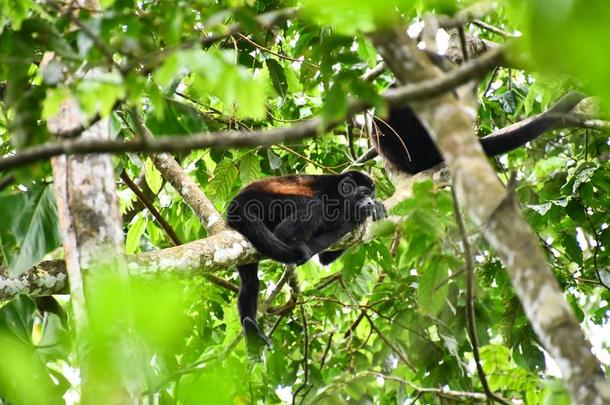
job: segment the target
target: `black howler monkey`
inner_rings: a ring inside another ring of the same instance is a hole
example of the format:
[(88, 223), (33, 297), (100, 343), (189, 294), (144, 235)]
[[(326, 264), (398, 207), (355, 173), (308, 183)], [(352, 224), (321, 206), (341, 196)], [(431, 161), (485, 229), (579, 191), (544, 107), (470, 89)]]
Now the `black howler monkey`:
[[(324, 251), (371, 215), (375, 220), (386, 216), (385, 208), (374, 196), (375, 187), (370, 177), (360, 172), (348, 172), (340, 175), (305, 175), (276, 177), (255, 182), (243, 188), (231, 202), (228, 209), (228, 224), (248, 239), (260, 253), (281, 263), (302, 264), (318, 253), (321, 263), (328, 264), (339, 257), (343, 251)], [(237, 266), (241, 281), (241, 285), (238, 297), (238, 308), (241, 322), (245, 332), (248, 349), (252, 351), (267, 343), (267, 339), (257, 326), (256, 317), (259, 283), (257, 274), (258, 263)]]
[[(390, 109), (389, 115), (385, 120), (375, 119), (377, 131), (372, 131), (371, 137), (373, 144), (379, 153), (398, 169), (409, 174), (415, 174), (433, 167), (444, 161), (429, 133), (415, 114), (409, 107)], [(506, 153), (515, 149), (538, 137), (546, 131), (551, 130), (558, 119), (550, 118), (531, 122), (514, 131), (505, 134), (480, 138), (481, 145), (487, 156), (494, 156)], [(586, 95), (574, 92), (566, 95), (553, 106), (550, 111), (559, 113), (569, 111), (579, 103)]]
[[(401, 171), (410, 174), (415, 174), (433, 167), (444, 161), (429, 133), (412, 109), (406, 106), (401, 108), (391, 108), (387, 119), (374, 118), (375, 128), (371, 134), (371, 140), (378, 153), (384, 157), (394, 166)], [(487, 156), (494, 156), (506, 153), (526, 144), (554, 127), (559, 121), (557, 117), (548, 116), (544, 119), (536, 120), (524, 123), (520, 128), (501, 135), (491, 136), (480, 138), (481, 145)], [(587, 95), (577, 92), (571, 92), (560, 99), (548, 112), (557, 113), (569, 112)], [(431, 52), (426, 52), (427, 57), (437, 66), (446, 72), (455, 65), (445, 57)]]

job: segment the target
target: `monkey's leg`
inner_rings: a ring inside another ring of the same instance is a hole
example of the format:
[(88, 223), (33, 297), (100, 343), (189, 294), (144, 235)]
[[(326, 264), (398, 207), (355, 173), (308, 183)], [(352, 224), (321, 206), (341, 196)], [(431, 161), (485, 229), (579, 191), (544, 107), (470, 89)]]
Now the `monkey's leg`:
[(327, 249), (339, 240), (348, 233), (352, 231), (353, 227), (348, 223), (339, 223), (330, 231), (316, 235), (307, 241), (307, 244), (312, 251), (317, 253), (325, 251)]
[(265, 335), (261, 332), (256, 322), (256, 316), (259, 288), (259, 280), (257, 275), (258, 263), (237, 266), (241, 281), (238, 297), (238, 310), (246, 338), (248, 350), (251, 353), (255, 354), (259, 353), (262, 347), (269, 344), (268, 340)]
[(319, 252), (310, 248), (307, 243), (318, 230), (323, 223), (323, 217), (321, 214), (321, 206), (318, 204), (312, 204), (310, 205), (304, 205), (297, 210), (291, 215), (280, 222), (275, 228), (273, 232), (276, 237), (287, 244), (301, 250), (303, 259), (296, 263), (301, 264), (305, 262), (314, 254)]

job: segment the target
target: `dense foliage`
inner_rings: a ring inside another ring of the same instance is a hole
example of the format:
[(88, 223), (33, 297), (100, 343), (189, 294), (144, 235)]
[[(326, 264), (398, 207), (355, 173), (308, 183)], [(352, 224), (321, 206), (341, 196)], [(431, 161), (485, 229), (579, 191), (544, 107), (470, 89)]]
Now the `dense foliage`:
[[(400, 9), (403, 23), (419, 23), (427, 12), (450, 16), (466, 5), (452, 1), (306, 1), (300, 14), (271, 28), (260, 27), (256, 15), (295, 5), (281, 0), (101, 0), (101, 11), (57, 1), (14, 0), (0, 3), (0, 82), (4, 83), (0, 119), (0, 156), (51, 140), (46, 124), (67, 97), (75, 97), (85, 117), (110, 117), (112, 138), (133, 138), (135, 126), (127, 111), (132, 106), (144, 112), (146, 124), (156, 136), (284, 126), (315, 116), (330, 118), (345, 116), (347, 94), (373, 102), (382, 116), (384, 108), (378, 97), (393, 79), (387, 72), (371, 83), (359, 77), (380, 62), (366, 32), (395, 21), (388, 10)], [(291, 293), (285, 288), (261, 323), (274, 342), (261, 363), (248, 361), (241, 339), (234, 292), (203, 279), (133, 281), (131, 307), (142, 349), (128, 355), (111, 350), (100, 354), (100, 380), (106, 368), (117, 364), (146, 385), (149, 399), (161, 403), (277, 403), (283, 401), (341, 403), (442, 403), (482, 401), (444, 391), (482, 392), (466, 331), (464, 253), (456, 223), (451, 191), (428, 181), (416, 184), (413, 197), (399, 204), (392, 213), (407, 217), (403, 225), (383, 228), (372, 242), (350, 248), (340, 260), (325, 268), (312, 261), (297, 269), (303, 295), (295, 309), (281, 310)], [(605, 365), (610, 365), (608, 319), (610, 312), (610, 174), (608, 133), (575, 129), (552, 131), (529, 145), (493, 162), (503, 182), (516, 174), (515, 196), (537, 234), (564, 292)], [(509, 2), (483, 18), (486, 23), (523, 34), (518, 43), (529, 71), (498, 68), (478, 86), (478, 134), (483, 135), (541, 112), (567, 90), (582, 89), (609, 101), (607, 49), (609, 7), (604, 1), (534, 1), (527, 6)], [(544, 353), (523, 312), (501, 263), (480, 237), (478, 228), (467, 226), (476, 253), (476, 323), (483, 365), (493, 392), (528, 403), (570, 403), (552, 361)], [(0, 403), (57, 403), (63, 397), (74, 402), (79, 387), (73, 321), (38, 309), (32, 297), (20, 296), (0, 306)], [(356, 117), (323, 136), (291, 144), (227, 150), (194, 150), (177, 158), (222, 213), (238, 190), (252, 180), (280, 174), (340, 172), (368, 150), (366, 118)], [(62, 257), (50, 163), (40, 162), (3, 174), (15, 176), (15, 181), (0, 193), (0, 262), (17, 275), (44, 259)], [(175, 190), (167, 185), (146, 154), (116, 155), (116, 173), (143, 179), (156, 206), (183, 243), (206, 237), (206, 230)], [(119, 185), (128, 255), (175, 244), (122, 181)], [(126, 310), (116, 298), (114, 284), (100, 280), (94, 296), (100, 302), (91, 333), (105, 336), (99, 325), (114, 323)], [(380, 198), (390, 197), (394, 190), (379, 159), (361, 166), (375, 178)], [(261, 273), (268, 295), (283, 272), (282, 265), (265, 260)], [(495, 42), (505, 42), (505, 37), (468, 23), (466, 33)], [(241, 22), (240, 33), (225, 35), (228, 25)], [(238, 282), (233, 267), (218, 276)], [(51, 52), (57, 57), (42, 69), (43, 54)], [(212, 34), (221, 40), (200, 46)], [(58, 298), (69, 312), (69, 296)]]

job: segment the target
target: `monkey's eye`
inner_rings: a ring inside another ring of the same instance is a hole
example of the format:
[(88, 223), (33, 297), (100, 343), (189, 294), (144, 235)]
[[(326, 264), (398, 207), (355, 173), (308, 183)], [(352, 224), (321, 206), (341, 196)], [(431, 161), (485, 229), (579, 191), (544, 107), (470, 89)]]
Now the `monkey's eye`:
[(372, 192), (369, 188), (361, 186), (357, 189), (359, 190), (359, 194), (364, 197), (369, 197), (374, 198), (374, 192)]

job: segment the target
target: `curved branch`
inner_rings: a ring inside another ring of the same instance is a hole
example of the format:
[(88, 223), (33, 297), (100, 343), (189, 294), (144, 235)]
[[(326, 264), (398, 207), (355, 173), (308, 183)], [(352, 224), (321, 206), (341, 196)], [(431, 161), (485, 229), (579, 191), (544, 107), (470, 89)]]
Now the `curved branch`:
[[(288, 127), (276, 128), (248, 132), (234, 131), (195, 134), (190, 136), (164, 136), (153, 140), (133, 139), (128, 141), (114, 140), (91, 140), (77, 139), (45, 144), (24, 149), (10, 156), (0, 159), (0, 171), (14, 168), (64, 154), (120, 153), (131, 152), (181, 152), (201, 148), (209, 148), (250, 147), (273, 144), (321, 135), (327, 130), (343, 122), (344, 118), (325, 121), (319, 117)], [(462, 65), (458, 68), (442, 76), (418, 83), (388, 90), (383, 98), (392, 106), (402, 106), (408, 103), (438, 96), (483, 74), (502, 60), (506, 48), (498, 47)], [(351, 99), (348, 105), (347, 115), (350, 116), (371, 107), (368, 103)]]
[(226, 229), (226, 225), (211, 201), (207, 197), (203, 192), (198, 184), (189, 176), (175, 159), (170, 155), (166, 153), (154, 154), (151, 157), (155, 166), (161, 174), (183, 198), (187, 204), (199, 218), (201, 222), (211, 235)]

